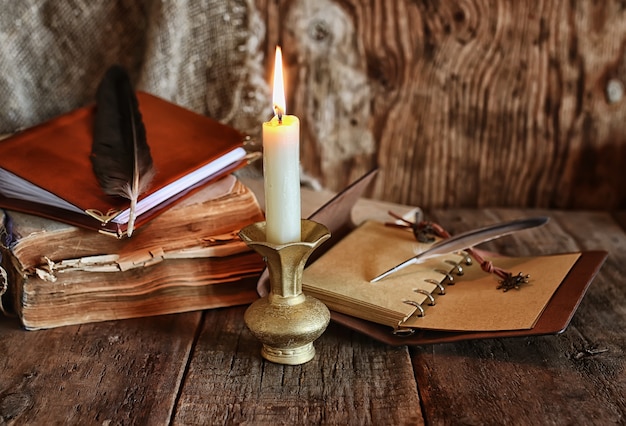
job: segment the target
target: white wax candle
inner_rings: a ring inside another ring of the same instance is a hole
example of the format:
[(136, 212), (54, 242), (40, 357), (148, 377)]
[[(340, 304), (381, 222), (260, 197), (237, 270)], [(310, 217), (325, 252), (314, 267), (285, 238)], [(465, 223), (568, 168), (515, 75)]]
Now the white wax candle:
[(266, 240), (271, 243), (280, 244), (301, 241), (301, 213), (299, 167), (299, 119), (292, 115), (285, 115), (285, 100), (282, 73), (282, 61), (280, 48), (277, 48), (274, 75), (274, 107), (277, 115), (268, 122), (263, 123), (263, 157), (266, 227)]

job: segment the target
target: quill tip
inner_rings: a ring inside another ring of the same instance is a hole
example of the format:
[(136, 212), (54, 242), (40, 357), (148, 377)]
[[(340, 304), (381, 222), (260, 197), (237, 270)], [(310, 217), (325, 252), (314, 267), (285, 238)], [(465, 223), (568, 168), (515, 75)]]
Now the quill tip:
[(381, 280), (389, 274), (386, 272), (374, 278), (369, 281), (371, 283), (375, 283)]
[(416, 262), (416, 258), (411, 258), (392, 268), (386, 271), (374, 278), (369, 281), (371, 283), (375, 283), (400, 270), (407, 266)]
[(129, 239), (132, 235), (134, 231), (135, 225), (135, 220), (134, 205), (131, 209), (131, 213), (127, 224), (126, 234)]

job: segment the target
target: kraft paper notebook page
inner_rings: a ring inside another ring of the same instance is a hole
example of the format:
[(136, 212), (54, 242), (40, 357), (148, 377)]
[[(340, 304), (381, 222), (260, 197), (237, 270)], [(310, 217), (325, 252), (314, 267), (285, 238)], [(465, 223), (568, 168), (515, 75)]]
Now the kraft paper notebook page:
[[(79, 226), (119, 235), (125, 233), (127, 218), (122, 214), (129, 206), (128, 200), (106, 195), (99, 185), (93, 171), (90, 156), (95, 105), (90, 105), (70, 112), (37, 126), (0, 141), (0, 207), (30, 213)], [(244, 136), (237, 130), (147, 93), (137, 92), (137, 97), (156, 171), (156, 175), (148, 191), (140, 196), (136, 229), (173, 203), (198, 188), (248, 163), (243, 146)]]
[[(496, 276), (485, 273), (477, 265), (463, 266), (463, 276), (454, 276), (454, 285), (446, 284), (447, 276), (453, 274), (459, 264), (463, 265), (465, 255), (454, 254), (441, 256), (410, 267), (376, 283), (369, 283), (370, 279), (400, 262), (426, 249), (428, 245), (417, 243), (410, 231), (389, 227), (377, 222), (366, 222), (353, 231), (304, 271), (303, 290), (327, 304), (331, 310), (365, 320), (385, 325), (393, 329), (422, 329), (461, 332), (493, 332), (507, 330), (531, 330), (557, 289), (579, 257), (580, 253), (519, 258), (498, 257), (491, 260), (515, 274), (519, 272), (530, 275), (530, 281), (519, 290), (498, 291)], [(439, 283), (445, 283), (445, 295), (439, 295)], [(431, 294), (435, 302), (434, 306), (428, 305), (431, 297), (420, 292)], [(416, 304), (423, 308), (425, 315), (419, 317), (420, 311)]]
[(333, 321), (384, 343), (395, 346), (410, 345), (419, 345), (456, 342), (469, 340), (534, 336), (559, 334), (566, 330), (586, 292), (608, 255), (607, 251), (584, 251), (557, 290), (541, 315), (533, 328), (528, 330), (470, 331), (462, 331), (458, 332), (423, 329), (409, 329), (410, 333), (393, 333), (389, 327), (337, 312), (331, 310), (331, 317)]

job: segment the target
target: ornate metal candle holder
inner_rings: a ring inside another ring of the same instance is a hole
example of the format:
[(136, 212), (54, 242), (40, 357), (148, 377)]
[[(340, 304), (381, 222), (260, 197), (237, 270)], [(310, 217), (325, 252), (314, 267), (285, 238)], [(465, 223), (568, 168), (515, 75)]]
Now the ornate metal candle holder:
[(330, 319), (330, 313), (327, 307), (318, 300), (302, 293), (302, 273), (307, 260), (314, 250), (331, 236), (326, 226), (308, 220), (301, 220), (302, 241), (283, 244), (273, 244), (266, 241), (265, 222), (260, 222), (247, 226), (238, 233), (247, 245), (263, 256), (268, 267), (271, 290), (268, 295), (254, 302), (245, 312), (244, 319), (248, 328), (262, 344), (261, 354), (266, 359), (275, 363), (295, 365), (302, 364), (312, 359), (316, 353), (312, 343), (325, 331)]

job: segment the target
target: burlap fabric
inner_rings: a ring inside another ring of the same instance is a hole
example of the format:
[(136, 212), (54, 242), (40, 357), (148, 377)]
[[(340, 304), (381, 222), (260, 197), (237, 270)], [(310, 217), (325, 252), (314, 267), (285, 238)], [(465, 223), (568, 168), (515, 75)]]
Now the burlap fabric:
[(129, 70), (137, 88), (154, 94), (229, 124), (254, 136), (267, 113), (269, 92), (265, 79), (261, 44), (265, 34), (264, 24), (252, 0), (206, 0), (200, 1), (152, 0), (110, 1), (0, 0), (0, 100), (0, 135), (35, 125), (52, 117), (93, 101), (97, 84), (107, 67), (114, 63), (122, 64)]

